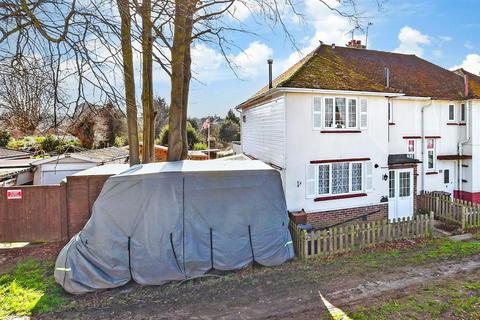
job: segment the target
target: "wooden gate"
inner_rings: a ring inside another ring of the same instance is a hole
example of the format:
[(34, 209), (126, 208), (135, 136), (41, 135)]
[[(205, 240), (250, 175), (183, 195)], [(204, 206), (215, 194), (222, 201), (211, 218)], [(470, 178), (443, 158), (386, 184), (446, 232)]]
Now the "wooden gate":
[(12, 242), (21, 241), (29, 242), (52, 241), (59, 241), (67, 238), (66, 189), (64, 184), (59, 185), (43, 186), (17, 186), (8, 188), (4, 187), (0, 188), (0, 242)]

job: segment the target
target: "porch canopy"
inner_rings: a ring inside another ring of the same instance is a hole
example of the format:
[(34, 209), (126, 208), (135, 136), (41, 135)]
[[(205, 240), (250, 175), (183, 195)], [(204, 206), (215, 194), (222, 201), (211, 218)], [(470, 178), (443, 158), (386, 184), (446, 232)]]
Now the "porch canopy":
[(213, 269), (222, 270), (236, 270), (247, 266), (254, 261), (265, 266), (278, 265), (293, 257), (293, 248), (288, 228), (287, 209), (279, 172), (259, 161), (233, 161), (185, 161), (137, 165), (108, 179), (93, 207), (92, 215), (82, 231), (73, 238), (61, 251), (56, 261), (55, 280), (69, 292), (77, 294), (96, 290), (121, 286), (132, 280), (145, 285), (158, 285), (175, 280), (182, 280), (201, 275)]

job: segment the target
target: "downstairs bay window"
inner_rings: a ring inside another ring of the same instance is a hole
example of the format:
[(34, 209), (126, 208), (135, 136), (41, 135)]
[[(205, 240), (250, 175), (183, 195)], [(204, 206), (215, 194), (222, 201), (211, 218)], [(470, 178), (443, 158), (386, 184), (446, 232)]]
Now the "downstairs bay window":
[(356, 194), (364, 193), (372, 189), (372, 165), (371, 161), (364, 161), (360, 162), (338, 162), (315, 164), (311, 164), (307, 165), (306, 189), (306, 194), (307, 198), (312, 198)]

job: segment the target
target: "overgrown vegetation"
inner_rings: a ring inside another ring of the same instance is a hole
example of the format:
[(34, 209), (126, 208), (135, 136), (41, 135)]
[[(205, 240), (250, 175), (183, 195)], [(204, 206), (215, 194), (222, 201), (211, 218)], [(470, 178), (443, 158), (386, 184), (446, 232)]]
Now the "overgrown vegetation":
[(28, 316), (37, 313), (44, 313), (63, 303), (61, 295), (61, 288), (57, 286), (51, 273), (53, 269), (53, 262), (47, 262), (32, 259), (20, 263), (10, 272), (0, 276), (0, 320), (9, 316)]
[(0, 131), (0, 147), (6, 147), (8, 144), (11, 137), (9, 132), (7, 130), (4, 130)]
[(40, 136), (27, 136), (21, 139), (10, 139), (7, 145), (8, 148), (19, 150), (26, 150), (34, 152), (40, 154), (45, 154), (53, 152), (62, 153), (71, 148), (79, 145), (78, 140), (74, 139), (63, 139), (56, 137), (52, 135), (48, 135), (44, 137)]

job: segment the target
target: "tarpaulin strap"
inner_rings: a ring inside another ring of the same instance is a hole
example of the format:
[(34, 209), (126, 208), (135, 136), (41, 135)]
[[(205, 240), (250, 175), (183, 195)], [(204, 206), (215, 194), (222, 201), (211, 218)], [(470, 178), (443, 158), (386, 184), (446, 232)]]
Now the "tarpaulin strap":
[(180, 271), (180, 272), (184, 273), (183, 272), (180, 266), (176, 253), (173, 243), (173, 233), (170, 233), (170, 242), (173, 253), (177, 266)]
[(252, 257), (252, 263), (255, 259), (253, 246), (251, 232), (251, 227), (249, 224), (248, 228), (249, 236), (249, 240), (251, 249)]
[(285, 247), (288, 245), (293, 244), (293, 241), (288, 241), (285, 245)]
[(128, 261), (129, 271), (131, 279), (133, 279), (131, 268), (131, 237), (128, 237)]
[(56, 270), (67, 272), (71, 271), (71, 268), (56, 268)]
[(213, 231), (211, 227), (210, 229), (210, 247), (211, 263), (211, 269), (214, 269), (213, 256)]

